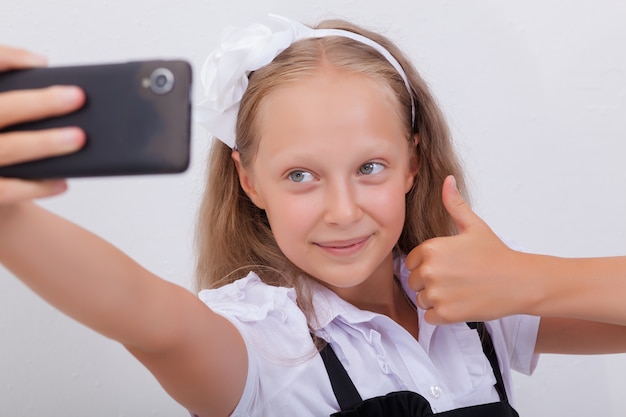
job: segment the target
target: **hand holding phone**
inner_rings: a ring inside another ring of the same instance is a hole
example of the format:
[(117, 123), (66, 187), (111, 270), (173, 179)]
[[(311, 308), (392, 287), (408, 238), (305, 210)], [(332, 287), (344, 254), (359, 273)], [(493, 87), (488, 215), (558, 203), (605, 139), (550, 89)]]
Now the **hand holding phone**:
[[(83, 105), (85, 99), (83, 91), (75, 87), (55, 87), (42, 89), (0, 93), (0, 130), (12, 125), (42, 118), (57, 116), (77, 110)], [(0, 133), (0, 167), (43, 158), (74, 152), (82, 147), (85, 141), (84, 132), (78, 128), (66, 128), (29, 132), (18, 132)], [(63, 180), (47, 181), (27, 181), (10, 178), (0, 178), (0, 205), (49, 196), (65, 190), (65, 184)], [(44, 66), (46, 62), (45, 58), (20, 49), (0, 45), (0, 70), (18, 69), (35, 66)]]
[(6, 127), (0, 126), (0, 133), (4, 137), (22, 132), (32, 132), (77, 126), (86, 133), (86, 143), (81, 150), (72, 154), (0, 167), (0, 176), (35, 179), (114, 175), (151, 174), (183, 172), (188, 166), (189, 160), (191, 105), (190, 99), (191, 79), (191, 67), (187, 62), (175, 60), (165, 61), (159, 60), (83, 66), (27, 69), (0, 74), (0, 92), (5, 98), (17, 90), (39, 89), (55, 85), (77, 85), (84, 91), (86, 97), (84, 106), (74, 113), (42, 120), (30, 121)]

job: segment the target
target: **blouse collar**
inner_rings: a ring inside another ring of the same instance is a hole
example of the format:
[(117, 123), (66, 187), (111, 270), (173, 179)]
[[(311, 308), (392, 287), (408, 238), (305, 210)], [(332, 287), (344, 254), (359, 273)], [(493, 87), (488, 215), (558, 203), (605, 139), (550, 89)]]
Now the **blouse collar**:
[[(327, 336), (330, 331), (330, 324), (335, 321), (340, 321), (354, 328), (361, 327), (360, 324), (370, 322), (382, 316), (381, 314), (359, 309), (341, 298), (331, 290), (321, 284), (316, 282), (312, 282), (312, 300), (315, 311), (315, 317), (311, 326), (312, 330), (321, 337)], [(408, 281), (410, 272), (405, 266), (405, 255), (399, 255), (394, 257), (393, 265), (394, 273), (399, 279), (403, 289), (410, 299), (414, 300), (417, 293), (409, 288)], [(428, 353), (431, 340), (436, 327), (424, 320), (424, 310), (417, 308), (419, 327), (419, 342)]]

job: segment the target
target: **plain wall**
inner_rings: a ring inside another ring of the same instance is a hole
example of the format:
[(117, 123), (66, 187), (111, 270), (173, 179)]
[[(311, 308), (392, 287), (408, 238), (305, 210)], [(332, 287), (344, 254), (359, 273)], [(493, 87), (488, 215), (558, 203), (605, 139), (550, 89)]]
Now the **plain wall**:
[[(189, 59), (197, 72), (205, 56), (217, 45), (221, 29), (227, 24), (242, 25), (273, 12), (311, 23), (323, 17), (343, 17), (385, 33), (401, 45), (430, 84), (448, 118), (466, 168), (475, 208), (499, 234), (531, 251), (570, 257), (626, 254), (626, 203), (624, 162), (626, 122), (626, 4), (620, 1), (542, 0), (519, 2), (453, 0), (441, 1), (389, 0), (384, 1), (316, 0), (311, 2), (280, 0), (180, 1), (64, 0), (3, 0), (0, 10), (0, 42), (28, 48), (50, 56), (51, 65), (93, 63), (161, 57)], [(148, 372), (118, 344), (91, 331), (48, 306), (10, 274), (0, 268), (0, 416), (187, 416), (187, 412), (170, 399)], [(190, 289), (193, 275), (193, 226), (204, 174), (204, 161), (208, 144), (204, 130), (194, 127), (192, 165), (186, 174), (151, 177), (70, 180), (70, 193), (40, 203), (104, 237), (152, 271)], [(626, 357), (622, 355), (594, 356), (542, 356), (535, 376), (515, 376), (517, 405), (521, 415), (621, 416), (626, 414)], [(195, 84), (194, 97), (201, 91)]]

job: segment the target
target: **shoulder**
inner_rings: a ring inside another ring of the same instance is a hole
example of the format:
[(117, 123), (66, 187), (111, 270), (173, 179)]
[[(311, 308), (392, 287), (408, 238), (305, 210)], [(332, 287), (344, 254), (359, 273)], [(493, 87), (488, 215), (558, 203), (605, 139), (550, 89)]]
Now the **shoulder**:
[(293, 288), (277, 287), (265, 284), (254, 272), (245, 277), (225, 286), (215, 289), (201, 291), (198, 296), (209, 308), (231, 321), (243, 337), (248, 353), (248, 376), (242, 396), (233, 416), (268, 415), (279, 404), (284, 407), (286, 393), (300, 392), (299, 384), (292, 384), (293, 381), (305, 381), (303, 386), (310, 390), (314, 390), (317, 384), (323, 381), (321, 370), (314, 366), (320, 361), (310, 333), (306, 318), (296, 303), (296, 293)]
[(283, 316), (285, 309), (297, 307), (295, 290), (290, 288), (271, 286), (263, 282), (254, 272), (250, 272), (247, 276), (224, 286), (214, 289), (200, 291), (199, 297), (205, 304), (218, 313), (251, 321), (257, 321), (265, 319), (269, 315)]
[(291, 288), (272, 286), (263, 282), (254, 272), (250, 272), (247, 276), (217, 289), (204, 290), (199, 293), (199, 298), (213, 311), (225, 317), (233, 323), (242, 335), (250, 350), (265, 352), (282, 352), (281, 356), (286, 358), (303, 356), (311, 347), (312, 343), (306, 317), (297, 304), (295, 289)]

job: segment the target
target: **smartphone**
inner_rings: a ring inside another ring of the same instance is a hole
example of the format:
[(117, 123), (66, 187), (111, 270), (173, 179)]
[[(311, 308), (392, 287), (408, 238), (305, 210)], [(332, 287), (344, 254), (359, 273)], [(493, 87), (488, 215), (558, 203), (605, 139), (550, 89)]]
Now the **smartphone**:
[(11, 90), (40, 88), (55, 85), (77, 85), (86, 92), (86, 105), (72, 114), (11, 126), (0, 131), (27, 131), (70, 126), (78, 126), (86, 132), (87, 138), (85, 146), (76, 153), (0, 167), (0, 176), (35, 179), (177, 173), (185, 171), (188, 167), (190, 156), (191, 90), (192, 73), (190, 64), (181, 60), (152, 60), (80, 66), (55, 67), (18, 70), (0, 73), (0, 92)]

